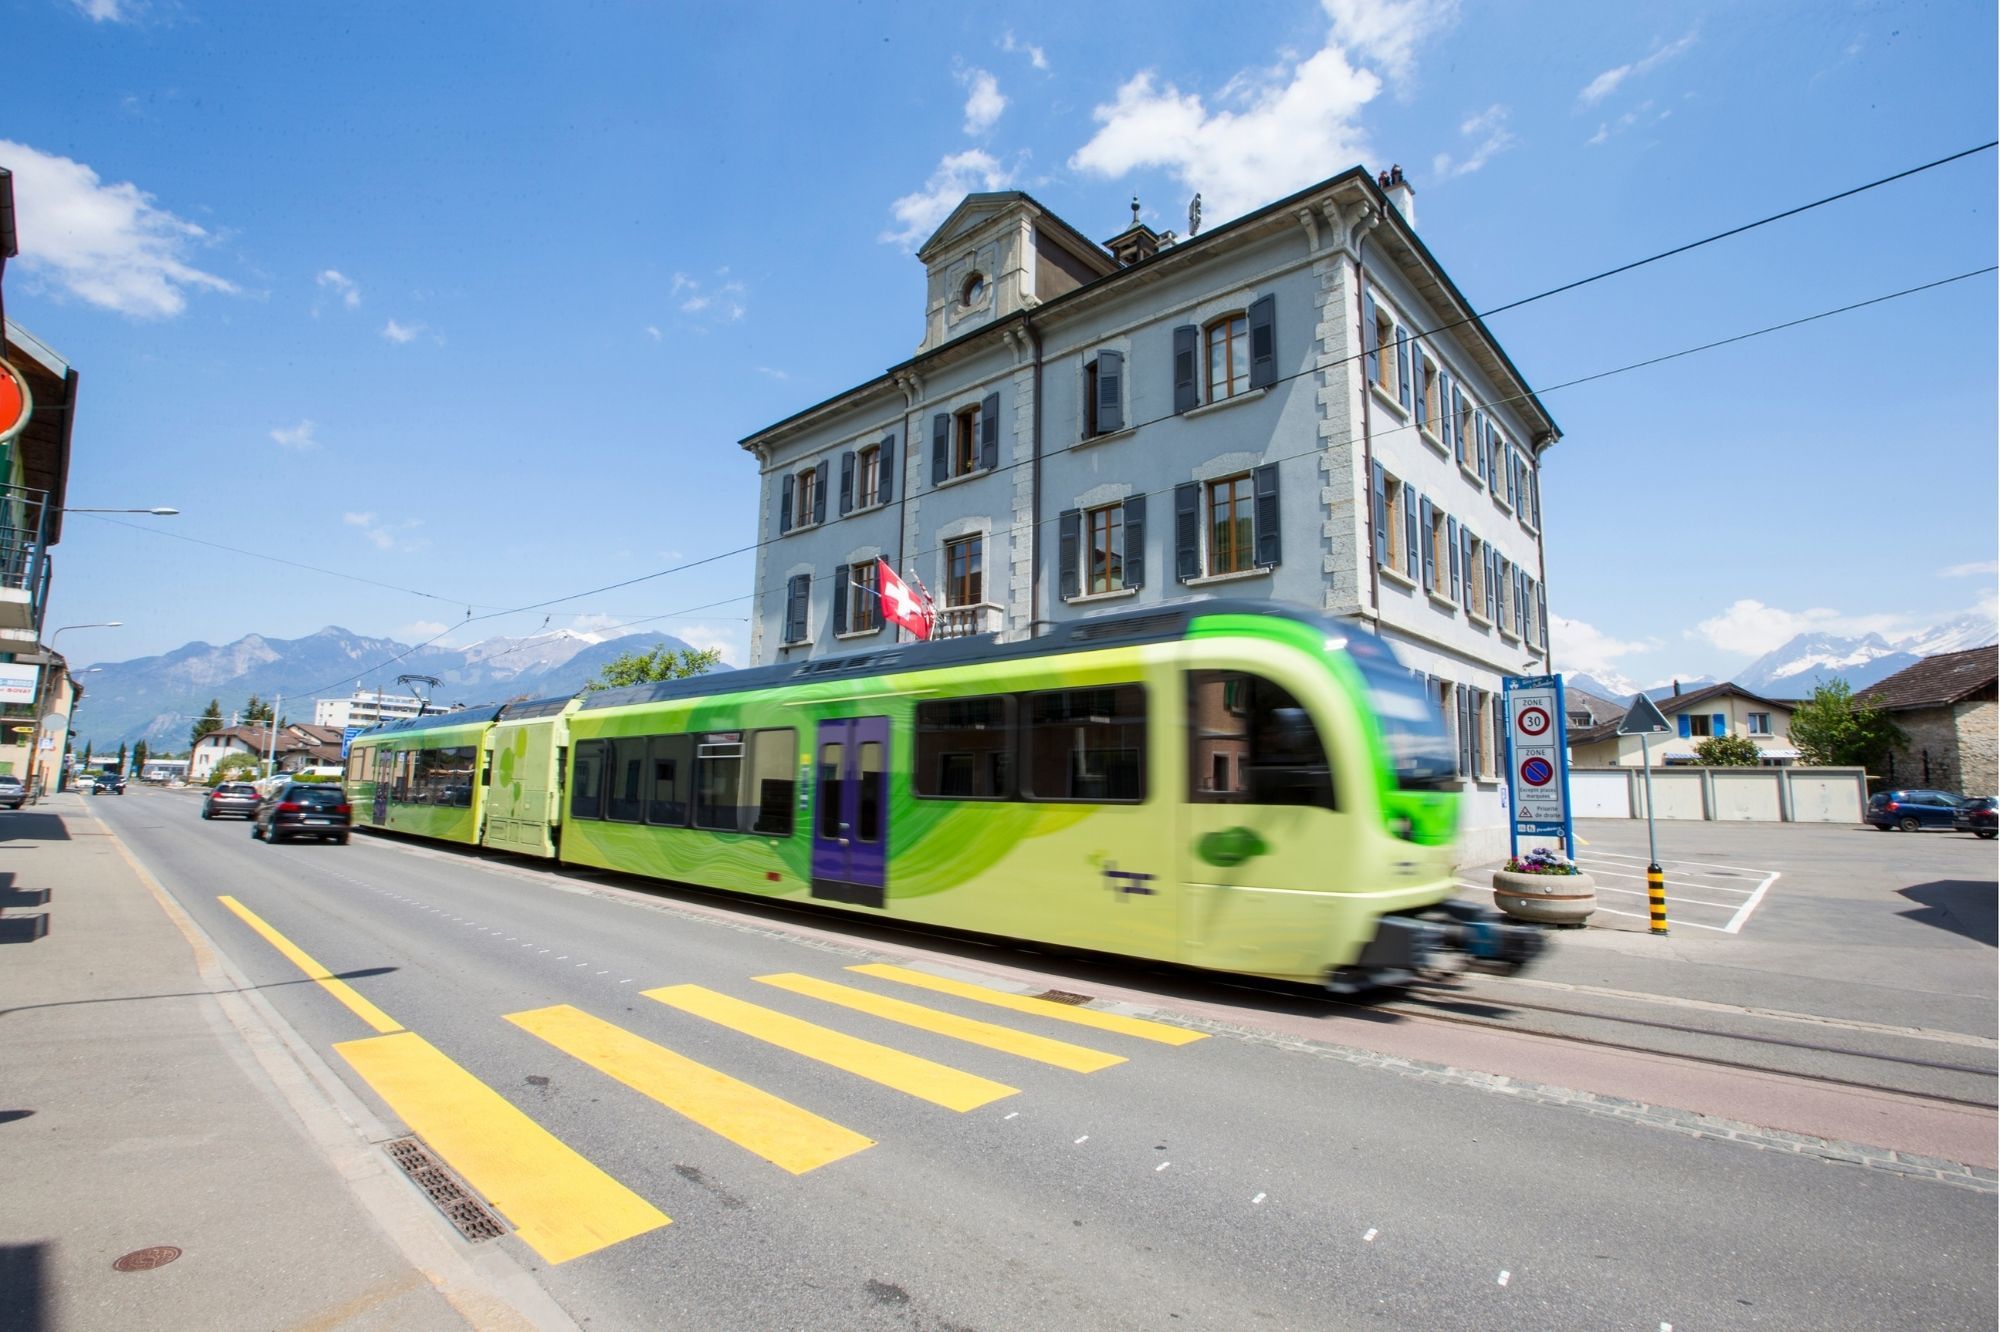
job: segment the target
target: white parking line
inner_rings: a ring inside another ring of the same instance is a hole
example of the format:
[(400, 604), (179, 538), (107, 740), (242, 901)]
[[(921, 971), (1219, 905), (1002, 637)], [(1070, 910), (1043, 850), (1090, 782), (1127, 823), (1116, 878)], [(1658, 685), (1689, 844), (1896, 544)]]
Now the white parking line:
[[(1712, 907), (1726, 911), (1735, 910), (1737, 905), (1711, 902), (1680, 895), (1673, 892), (1671, 888), (1667, 894), (1669, 905), (1696, 905)], [(1599, 884), (1596, 891), (1626, 894), (1639, 897), (1650, 897), (1649, 890), (1643, 890), (1622, 888)]]
[[(1756, 890), (1745, 888), (1738, 888), (1730, 885), (1701, 881), (1701, 876), (1665, 874), (1669, 883), (1691, 883), (1705, 891), (1719, 891), (1736, 892), (1747, 895)], [(1594, 878), (1614, 877), (1644, 882), (1648, 877), (1644, 874), (1605, 870), (1590, 864), (1585, 870)]]
[[(1699, 866), (1707, 868), (1731, 870), (1760, 875), (1771, 872), (1761, 867), (1748, 867), (1708, 862), (1698, 862), (1682, 860), (1662, 860), (1663, 867), (1674, 864)], [(1627, 859), (1642, 865), (1649, 863), (1645, 857), (1630, 853), (1602, 851), (1595, 851), (1592, 856), (1602, 858)]]
[(1747, 920), (1754, 909), (1760, 904), (1769, 888), (1781, 876), (1774, 871), (1754, 892), (1725, 927), (1726, 932), (1734, 934), (1739, 932), (1741, 927)]
[[(1713, 932), (1726, 932), (1725, 927), (1706, 925), (1699, 922), (1683, 919), (1674, 919), (1669, 923), (1675, 927), (1684, 926), (1709, 930)], [(1597, 910), (1609, 914), (1649, 921), (1650, 916), (1632, 912), (1619, 911), (1610, 907), (1599, 906)]]

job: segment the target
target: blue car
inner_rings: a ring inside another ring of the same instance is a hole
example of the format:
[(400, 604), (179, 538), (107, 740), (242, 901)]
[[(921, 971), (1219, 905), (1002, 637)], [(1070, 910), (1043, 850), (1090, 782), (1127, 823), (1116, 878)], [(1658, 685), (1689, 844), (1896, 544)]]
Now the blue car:
[(1928, 828), (1951, 829), (1962, 800), (1958, 797), (1943, 791), (1921, 789), (1906, 789), (1881, 792), (1871, 797), (1864, 818), (1866, 823), (1883, 831), (1899, 829), (1908, 833)]

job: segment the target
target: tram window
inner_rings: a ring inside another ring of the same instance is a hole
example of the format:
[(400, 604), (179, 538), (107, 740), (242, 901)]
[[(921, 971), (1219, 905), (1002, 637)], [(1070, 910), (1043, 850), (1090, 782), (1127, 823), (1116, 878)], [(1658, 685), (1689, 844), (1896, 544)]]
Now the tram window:
[(912, 791), (917, 797), (963, 799), (1014, 799), (1013, 748), (1014, 698), (1005, 695), (922, 702), (916, 706), (915, 769), (912, 778)]
[(881, 805), (883, 781), (883, 745), (876, 741), (867, 741), (859, 746), (859, 774), (858, 809), (855, 837), (862, 842), (873, 843), (881, 839)]
[(793, 829), (793, 811), (796, 789), (796, 731), (787, 728), (750, 732), (710, 732), (697, 737), (694, 821), (696, 827), (773, 836), (789, 836)]
[(823, 744), (820, 751), (817, 794), (818, 824), (817, 836), (828, 841), (840, 837), (841, 814), (844, 801), (844, 745), (835, 742)]
[(603, 768), (610, 745), (607, 741), (589, 740), (578, 742), (575, 746), (574, 778), (571, 791), (570, 811), (572, 818), (599, 819), (603, 818), (601, 801)]
[(697, 827), (731, 831), (740, 831), (737, 803), (737, 793), (741, 778), (743, 739), (741, 732), (706, 733), (699, 737), (696, 753), (696, 780), (694, 822)]
[(649, 743), (650, 785), (647, 800), (646, 821), (652, 825), (682, 827), (687, 826), (690, 806), (688, 784), (692, 769), (693, 737), (687, 735), (653, 736)]
[(1334, 808), (1332, 776), (1325, 750), (1310, 715), (1286, 689), (1267, 679), (1239, 672), (1197, 671), (1188, 674), (1189, 800), (1194, 803), (1246, 803)]
[(1138, 683), (1027, 695), (1026, 770), (1029, 799), (1070, 800), (1104, 803), (1140, 802), (1145, 796), (1146, 705), (1144, 689)]
[(790, 836), (793, 830), (793, 812), (796, 790), (796, 734), (791, 728), (761, 730), (753, 734), (749, 769), (745, 789), (745, 814), (750, 816), (749, 831), (766, 836)]
[(647, 740), (643, 738), (625, 738), (610, 742), (611, 755), (606, 765), (607, 797), (605, 804), (605, 817), (611, 821), (641, 822), (645, 808), (644, 780), (647, 769)]

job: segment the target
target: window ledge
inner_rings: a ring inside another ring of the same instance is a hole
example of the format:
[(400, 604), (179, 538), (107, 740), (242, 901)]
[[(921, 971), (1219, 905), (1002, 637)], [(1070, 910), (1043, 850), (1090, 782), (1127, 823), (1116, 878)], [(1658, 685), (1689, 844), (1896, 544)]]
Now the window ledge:
[(1507, 513), (1512, 514), (1513, 510), (1511, 505), (1507, 502), (1499, 492), (1495, 491), (1491, 496), (1495, 507)]
[(1217, 574), (1203, 575), (1186, 581), (1184, 585), (1190, 587), (1199, 587), (1269, 576), (1272, 570), (1268, 567)]
[(1271, 389), (1267, 386), (1248, 390), (1230, 397), (1201, 404), (1180, 414), (1185, 420), (1217, 412), (1263, 398), (1269, 393)]
[(843, 631), (835, 635), (836, 640), (843, 641), (874, 636), (880, 634), (884, 626), (879, 624), (871, 628)]
[(781, 536), (789, 536), (827, 526), (827, 522), (793, 523)]
[(1126, 437), (1136, 433), (1137, 426), (1129, 425), (1112, 431), (1101, 432), (1097, 434), (1082, 436), (1072, 448), (1083, 448)]
[(1370, 381), (1369, 387), (1373, 396), (1377, 403), (1389, 410), (1400, 420), (1408, 421), (1409, 411), (1386, 389), (1378, 382)]
[(1419, 584), (1402, 572), (1389, 565), (1378, 565), (1378, 571), (1381, 577), (1394, 584), (1409, 590), (1415, 590)]
[(934, 483), (931, 489), (940, 490), (978, 479), (994, 472), (999, 468), (979, 468), (972, 471), (961, 473), (948, 478), (943, 481)]
[(1485, 485), (1475, 467), (1461, 460), (1459, 464), (1459, 468), (1469, 482), (1477, 489), (1484, 489)]
[(839, 517), (843, 518), (863, 515), (883, 509), (888, 506), (885, 502), (877, 500), (864, 504), (856, 504), (850, 509), (840, 514)]
[(1437, 607), (1449, 613), (1455, 614), (1459, 608), (1457, 603), (1449, 596), (1435, 590), (1427, 589), (1428, 599)]
[(1501, 638), (1505, 641), (1511, 644), (1516, 644), (1521, 642), (1520, 637), (1505, 627), (1501, 626), (1497, 630)]
[(1452, 455), (1439, 434), (1431, 423), (1427, 422), (1417, 430), (1420, 438), (1441, 456), (1449, 459)]
[(1123, 587), (1109, 591), (1093, 593), (1083, 593), (1063, 598), (1064, 603), (1070, 605), (1087, 604), (1135, 597), (1140, 589), (1136, 587)]
[(1482, 614), (1476, 611), (1467, 611), (1468, 621), (1477, 627), (1485, 629), (1493, 628), (1492, 622)]

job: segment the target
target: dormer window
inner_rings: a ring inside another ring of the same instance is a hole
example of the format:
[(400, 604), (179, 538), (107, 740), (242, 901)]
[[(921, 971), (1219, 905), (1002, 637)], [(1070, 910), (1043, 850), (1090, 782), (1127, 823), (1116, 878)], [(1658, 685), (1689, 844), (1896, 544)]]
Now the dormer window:
[(974, 272), (964, 280), (960, 293), (960, 305), (969, 308), (979, 305), (985, 298), (987, 291), (987, 280), (983, 274)]

